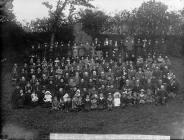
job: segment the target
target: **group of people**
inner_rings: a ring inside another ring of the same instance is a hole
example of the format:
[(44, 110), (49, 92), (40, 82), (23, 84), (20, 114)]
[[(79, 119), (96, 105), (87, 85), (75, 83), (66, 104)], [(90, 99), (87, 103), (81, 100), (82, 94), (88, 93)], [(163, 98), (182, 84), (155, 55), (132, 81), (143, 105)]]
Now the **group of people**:
[(130, 105), (145, 104), (165, 104), (169, 98), (175, 97), (178, 89), (178, 85), (174, 74), (171, 70), (171, 63), (168, 57), (162, 54), (151, 53), (141, 56), (134, 57), (127, 55), (126, 60), (120, 52), (115, 58), (99, 56), (91, 57), (87, 56), (75, 57), (57, 57), (50, 59), (46, 57), (39, 57), (38, 55), (30, 56), (28, 60), (22, 65), (13, 64), (12, 79), (15, 83), (16, 87), (12, 97), (13, 105), (17, 108), (41, 106), (55, 110), (61, 110), (65, 112), (74, 111), (87, 111), (99, 109), (100, 110), (106, 109), (111, 110), (114, 108), (122, 107), (123, 108)]

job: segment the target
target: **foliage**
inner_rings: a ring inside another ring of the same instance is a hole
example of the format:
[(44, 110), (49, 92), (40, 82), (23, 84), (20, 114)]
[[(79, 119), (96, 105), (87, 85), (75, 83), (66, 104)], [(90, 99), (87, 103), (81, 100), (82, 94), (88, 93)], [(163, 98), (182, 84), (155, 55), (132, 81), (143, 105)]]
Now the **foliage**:
[(145, 36), (156, 35), (165, 35), (167, 33), (168, 29), (168, 20), (167, 11), (168, 7), (164, 4), (160, 2), (150, 1), (146, 2), (144, 2), (139, 8), (136, 14), (136, 18), (138, 25), (137, 31), (136, 32), (137, 34), (141, 34)]
[(135, 12), (134, 10), (132, 11), (122, 10), (124, 11), (120, 11), (120, 12), (115, 14), (114, 16), (109, 19), (109, 27), (110, 27), (108, 32), (112, 32), (114, 34), (120, 34), (118, 35), (125, 34), (131, 34), (132, 32), (132, 30), (135, 24), (133, 23), (135, 22), (134, 15), (135, 15), (134, 12)]
[(0, 39), (2, 44), (1, 49), (2, 55), (3, 57), (8, 54), (11, 58), (11, 54), (14, 52), (22, 52), (23, 49), (22, 49), (26, 43), (26, 38), (25, 40), (26, 34), (20, 25), (16, 22), (16, 18), (13, 12), (13, 3), (12, 5), (13, 0), (3, 0), (1, 1), (0, 2), (0, 24), (1, 28)]
[(81, 24), (79, 23), (77, 24), (75, 24), (74, 27), (73, 33), (75, 37), (75, 42), (77, 43), (81, 43), (85, 44), (87, 42), (92, 42), (92, 37), (90, 36), (85, 32), (84, 31), (82, 28)]
[(90, 2), (93, 0), (57, 0), (57, 3), (55, 8), (53, 8), (54, 6), (48, 2), (44, 2), (43, 4), (49, 9), (49, 19), (51, 26), (52, 35), (51, 36), (51, 46), (54, 42), (55, 37), (55, 33), (59, 27), (61, 27), (63, 23), (66, 23), (68, 21), (72, 21), (72, 17), (77, 13), (75, 13), (77, 5), (78, 6), (80, 6), (92, 8), (93, 6)]
[[(64, 1), (60, 1), (58, 0), (56, 6), (56, 7), (48, 2), (44, 2), (44, 4), (49, 10), (49, 18), (37, 19), (26, 26), (27, 30), (32, 30), (35, 32), (45, 32), (54, 33), (58, 31), (58, 29), (62, 28), (63, 24), (69, 24), (71, 25), (78, 22), (82, 23), (82, 28), (86, 33), (94, 38), (96, 36), (100, 34), (108, 34), (129, 35), (147, 37), (156, 36), (177, 35), (181, 35), (183, 26), (182, 17), (182, 10), (180, 14), (172, 11), (168, 13), (167, 9), (168, 7), (164, 4), (160, 2), (151, 1), (145, 2), (137, 9), (130, 11), (124, 10), (117, 13), (113, 16), (108, 16), (104, 11), (87, 9), (78, 11), (77, 9), (80, 3), (77, 3), (77, 1), (68, 0)], [(81, 4), (92, 8), (92, 5), (86, 5), (86, 2)]]
[(172, 35), (181, 35), (182, 33), (182, 22), (181, 17), (178, 13), (171, 11), (172, 12), (168, 13), (168, 19), (169, 29), (167, 33), (167, 34)]
[(1, 0), (0, 3), (0, 14), (1, 12), (0, 17), (0, 23), (7, 22), (15, 20), (15, 16), (12, 11), (13, 7), (13, 3), (12, 5), (13, 0)]
[(84, 11), (81, 11), (80, 16), (81, 17), (80, 21), (82, 24), (83, 30), (94, 38), (94, 37), (98, 35), (106, 30), (107, 30), (108, 26), (108, 24), (107, 26), (109, 16), (107, 16), (104, 12), (100, 11), (93, 11), (88, 9)]
[(17, 52), (21, 53), (25, 51), (27, 47), (25, 47), (27, 44), (27, 35), (21, 27), (22, 26), (18, 26), (15, 22), (3, 22), (5, 23), (1, 23), (1, 31), (2, 33), (0, 34), (1, 44), (2, 42), (1, 50), (3, 55), (10, 55), (11, 58), (11, 53), (13, 52)]
[(108, 22), (109, 27), (107, 33), (117, 34), (121, 35), (121, 34), (137, 36), (146, 36), (144, 37), (152, 36), (156, 36), (177, 35), (181, 35), (181, 31), (182, 26), (181, 15), (173, 11), (169, 12), (168, 11), (168, 7), (164, 4), (160, 2), (150, 1), (142, 3), (142, 5), (137, 9), (135, 9), (131, 11), (124, 10), (117, 13), (112, 17), (109, 17), (109, 24)]
[[(30, 44), (38, 42), (40, 43), (47, 42), (51, 40), (52, 44), (54, 40), (67, 42), (69, 40), (74, 40), (74, 38), (80, 42), (86, 37), (86, 40), (91, 40), (90, 36), (94, 38), (103, 34), (126, 35), (142, 36), (142, 38), (146, 37), (155, 36), (179, 36), (183, 41), (184, 35), (184, 9), (180, 11), (176, 12), (172, 11), (168, 12), (166, 5), (160, 2), (150, 1), (145, 2), (137, 9), (130, 11), (124, 10), (117, 13), (113, 16), (108, 15), (102, 11), (98, 10), (94, 10), (90, 9), (93, 6), (90, 4), (91, 0), (57, 0), (55, 5), (48, 2), (43, 3), (48, 9), (49, 13), (49, 17), (40, 19), (36, 19), (28, 23), (24, 26), (17, 22), (16, 23), (16, 18), (12, 11), (13, 6), (12, 4), (12, 0), (2, 0), (0, 3), (0, 22), (2, 29), (2, 34), (0, 35), (3, 45), (3, 49), (11, 48), (15, 50), (22, 50), (26, 46), (26, 51)], [(80, 29), (78, 34), (74, 25), (77, 23), (82, 23), (82, 29)], [(184, 40), (183, 42), (183, 53), (184, 51)], [(86, 6), (89, 8), (85, 10)], [(172, 47), (171, 48), (170, 52), (172, 52)], [(80, 8), (84, 8), (81, 10)], [(176, 45), (169, 45), (174, 46)]]
[(180, 16), (179, 17), (181, 21), (181, 25), (180, 23), (181, 29), (180, 30), (181, 34), (182, 46), (182, 53), (184, 56), (184, 7), (180, 12)]
[(43, 18), (41, 19), (37, 18), (36, 20), (32, 20), (30, 23), (26, 23), (26, 25), (22, 27), (27, 31), (30, 32), (50, 32), (51, 30), (51, 26), (48, 18)]

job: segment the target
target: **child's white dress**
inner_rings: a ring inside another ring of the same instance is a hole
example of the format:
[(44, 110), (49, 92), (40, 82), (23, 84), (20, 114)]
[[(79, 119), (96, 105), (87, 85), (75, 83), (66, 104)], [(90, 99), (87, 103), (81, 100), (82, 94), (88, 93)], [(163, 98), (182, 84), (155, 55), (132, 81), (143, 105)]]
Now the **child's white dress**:
[(37, 102), (38, 101), (38, 97), (37, 94), (32, 94), (31, 96), (32, 102)]
[(119, 92), (115, 92), (113, 96), (114, 96), (114, 107), (119, 107), (121, 103), (120, 97), (121, 99), (121, 94)]
[(47, 102), (52, 102), (52, 96), (50, 94), (46, 94), (44, 97), (44, 101)]

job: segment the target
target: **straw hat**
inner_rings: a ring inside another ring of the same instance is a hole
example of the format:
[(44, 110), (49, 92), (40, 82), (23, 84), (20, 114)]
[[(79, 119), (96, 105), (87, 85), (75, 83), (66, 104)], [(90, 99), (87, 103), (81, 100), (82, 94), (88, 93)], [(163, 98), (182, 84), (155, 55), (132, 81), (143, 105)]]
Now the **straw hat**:
[(50, 91), (46, 91), (45, 94), (46, 95), (51, 95), (51, 92)]

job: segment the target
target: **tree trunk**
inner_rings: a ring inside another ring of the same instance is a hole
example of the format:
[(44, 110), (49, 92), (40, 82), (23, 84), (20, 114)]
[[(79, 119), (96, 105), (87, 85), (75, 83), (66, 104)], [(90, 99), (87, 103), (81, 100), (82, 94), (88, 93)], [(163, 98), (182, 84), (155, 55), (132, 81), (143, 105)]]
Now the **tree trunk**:
[(55, 37), (55, 33), (53, 31), (51, 35), (50, 46), (53, 45), (54, 45)]

